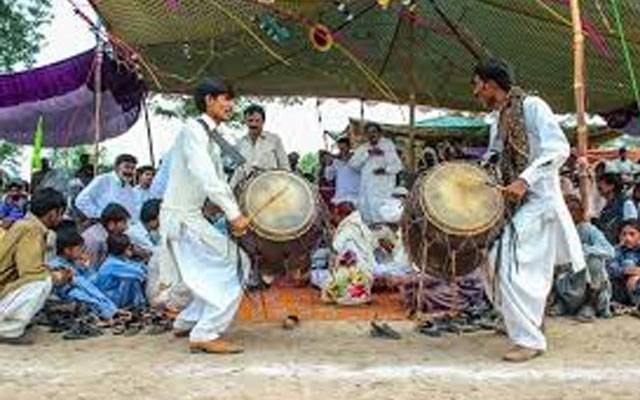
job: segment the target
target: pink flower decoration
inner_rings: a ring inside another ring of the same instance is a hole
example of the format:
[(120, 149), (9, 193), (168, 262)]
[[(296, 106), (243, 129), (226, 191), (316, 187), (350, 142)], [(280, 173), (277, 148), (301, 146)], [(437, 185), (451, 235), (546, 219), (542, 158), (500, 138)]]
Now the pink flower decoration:
[(348, 289), (347, 290), (349, 295), (353, 298), (358, 298), (362, 297), (366, 295), (366, 291), (364, 286), (362, 285), (350, 285)]

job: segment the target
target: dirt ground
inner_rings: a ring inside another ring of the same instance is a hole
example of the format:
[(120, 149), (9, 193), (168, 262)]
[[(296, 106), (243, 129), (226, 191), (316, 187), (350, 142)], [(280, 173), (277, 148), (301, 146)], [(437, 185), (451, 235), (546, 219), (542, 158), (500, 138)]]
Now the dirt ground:
[(367, 322), (304, 322), (296, 331), (285, 331), (272, 324), (244, 324), (234, 327), (229, 336), (244, 342), (247, 352), (237, 356), (220, 356), (188, 353), (186, 339), (175, 339), (171, 335), (122, 337), (108, 335), (83, 341), (64, 341), (56, 335), (40, 332), (37, 345), (24, 348), (0, 346), (0, 399), (14, 400), (29, 399), (127, 399), (131, 400), (220, 399), (350, 399), (483, 399), (613, 399), (620, 400), (640, 398), (640, 369), (637, 361), (640, 347), (640, 318), (622, 317), (586, 325), (563, 319), (552, 320), (546, 324), (551, 350), (542, 357), (524, 365), (513, 365), (500, 362), (499, 357), (508, 347), (506, 338), (489, 332), (439, 338), (429, 338), (413, 332), (412, 322), (393, 322), (393, 326), (403, 333), (403, 340), (395, 341), (369, 338)]

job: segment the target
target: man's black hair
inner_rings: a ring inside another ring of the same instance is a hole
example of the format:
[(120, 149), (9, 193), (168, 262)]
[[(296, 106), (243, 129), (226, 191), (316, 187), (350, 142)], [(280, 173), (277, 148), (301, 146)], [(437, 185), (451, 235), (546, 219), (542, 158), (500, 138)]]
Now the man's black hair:
[(127, 210), (122, 205), (115, 203), (109, 203), (104, 209), (101, 214), (100, 219), (101, 224), (106, 227), (110, 221), (116, 223), (129, 220), (131, 216)]
[(473, 76), (478, 76), (483, 82), (494, 81), (504, 92), (509, 92), (514, 82), (513, 75), (510, 67), (502, 60), (492, 58), (476, 65), (473, 71)]
[(606, 183), (607, 185), (611, 185), (614, 186), (614, 192), (616, 193), (620, 193), (623, 189), (623, 183), (620, 175), (616, 173), (603, 173), (598, 179), (598, 181), (602, 181)]
[(23, 189), (23, 184), (20, 182), (16, 181), (12, 181), (7, 184), (7, 190), (9, 190), (13, 188)]
[(374, 131), (378, 133), (382, 133), (382, 128), (379, 124), (372, 122), (368, 122), (364, 127), (364, 132), (368, 134)]
[(247, 117), (253, 114), (257, 114), (261, 115), (263, 121), (267, 120), (266, 119), (266, 115), (265, 111), (263, 107), (257, 104), (252, 104), (246, 108), (245, 109), (243, 113), (245, 117)]
[(210, 95), (214, 97), (225, 94), (229, 95), (230, 97), (234, 97), (233, 89), (228, 85), (221, 81), (216, 79), (205, 79), (197, 85), (194, 91), (194, 99), (196, 107), (201, 113), (206, 112), (206, 97)]
[(73, 224), (73, 227), (69, 226), (60, 227), (59, 225), (56, 231), (56, 251), (58, 255), (61, 255), (65, 249), (72, 248), (77, 246), (81, 246), (84, 244), (84, 240), (76, 228), (75, 224)]
[(343, 143), (350, 145), (351, 143), (350, 138), (345, 136), (338, 139), (337, 142), (338, 144)]
[(125, 234), (110, 234), (107, 239), (107, 250), (110, 255), (119, 256), (124, 255), (126, 251), (132, 244), (130, 238)]
[(136, 174), (138, 178), (139, 177), (145, 173), (148, 172), (155, 172), (156, 171), (154, 167), (150, 165), (145, 165), (140, 167), (136, 170)]
[(122, 154), (118, 156), (117, 157), (115, 161), (115, 167), (117, 167), (121, 164), (126, 162), (130, 163), (137, 164), (137, 160), (136, 157), (130, 154)]
[(622, 222), (621, 222), (618, 228), (618, 232), (620, 233), (625, 227), (629, 226), (640, 232), (640, 220), (638, 219), (628, 219)]
[(161, 200), (159, 199), (152, 199), (145, 202), (141, 208), (140, 217), (141, 222), (146, 223), (158, 219), (160, 210)]
[(36, 217), (42, 217), (52, 210), (65, 210), (67, 203), (65, 198), (61, 193), (54, 189), (50, 188), (44, 188), (35, 192), (32, 197), (30, 204), (30, 210)]

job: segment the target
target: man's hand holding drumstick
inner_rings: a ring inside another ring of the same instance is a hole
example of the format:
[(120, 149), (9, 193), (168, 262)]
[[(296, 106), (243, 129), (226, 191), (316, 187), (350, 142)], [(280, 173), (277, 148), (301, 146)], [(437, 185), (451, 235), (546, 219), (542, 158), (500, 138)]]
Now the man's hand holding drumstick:
[(528, 184), (524, 179), (518, 178), (510, 184), (506, 186), (499, 185), (492, 182), (485, 182), (486, 185), (493, 187), (501, 191), (506, 198), (517, 202), (521, 201), (527, 193), (529, 188)]
[(274, 193), (268, 200), (250, 215), (247, 217), (241, 215), (230, 222), (231, 226), (231, 232), (234, 236), (239, 237), (243, 236), (247, 233), (251, 223), (255, 218), (272, 204), (284, 195), (288, 188), (284, 186), (283, 188)]

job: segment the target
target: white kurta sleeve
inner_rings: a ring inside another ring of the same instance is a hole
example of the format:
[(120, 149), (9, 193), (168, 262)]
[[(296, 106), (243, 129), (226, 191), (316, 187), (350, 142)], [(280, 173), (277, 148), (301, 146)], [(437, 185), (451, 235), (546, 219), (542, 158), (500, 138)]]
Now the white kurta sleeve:
[(202, 140), (203, 136), (197, 135), (193, 132), (186, 131), (184, 139), (184, 156), (187, 161), (187, 167), (193, 176), (198, 180), (198, 184), (202, 186), (210, 201), (221, 208), (229, 220), (233, 220), (241, 215), (239, 208), (232, 193), (231, 189), (224, 178), (218, 175), (218, 171), (211, 157), (207, 151), (209, 145), (206, 140)]
[(399, 173), (403, 170), (403, 165), (401, 160), (397, 153), (395, 146), (392, 141), (388, 141), (386, 145), (384, 150), (385, 164), (386, 165), (385, 169), (387, 174), (391, 175), (395, 175)]
[(570, 148), (567, 140), (551, 109), (542, 99), (535, 97), (530, 97), (525, 100), (524, 109), (525, 121), (531, 121), (528, 127), (534, 135), (537, 135), (540, 142), (540, 150), (538, 155), (532, 160), (530, 160), (529, 166), (521, 173), (520, 178), (525, 180), (529, 186), (533, 185), (542, 177), (546, 174), (558, 170), (569, 156), (570, 152)]
[(78, 195), (75, 200), (75, 206), (87, 217), (93, 219), (99, 218), (102, 211), (99, 199), (107, 194), (108, 190), (108, 175), (101, 175), (94, 178)]
[(275, 149), (277, 165), (278, 169), (282, 169), (285, 170), (290, 171), (290, 166), (286, 152), (282, 141), (280, 137), (275, 136), (276, 141), (275, 145)]
[(354, 169), (359, 171), (362, 169), (369, 157), (368, 148), (368, 144), (362, 144), (357, 148), (352, 156), (349, 161), (349, 165)]

